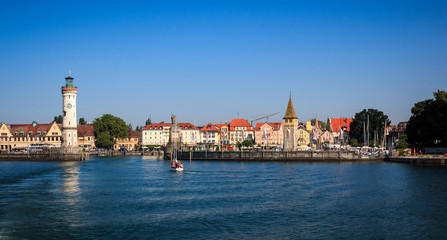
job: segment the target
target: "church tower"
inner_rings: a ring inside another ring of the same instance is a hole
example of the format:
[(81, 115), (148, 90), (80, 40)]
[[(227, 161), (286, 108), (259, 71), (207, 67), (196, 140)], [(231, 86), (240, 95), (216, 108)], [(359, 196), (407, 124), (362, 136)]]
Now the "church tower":
[(66, 82), (66, 85), (62, 87), (63, 104), (63, 108), (62, 137), (62, 147), (78, 147), (77, 128), (77, 114), (76, 107), (77, 87), (73, 87), (73, 80), (69, 72), (69, 76), (65, 78)]
[(296, 151), (297, 149), (298, 143), (297, 145), (298, 137), (298, 128), (299, 124), (298, 122), (298, 118), (295, 113), (293, 105), (290, 94), (288, 104), (286, 112), (284, 117), (283, 118), (283, 130), (284, 146), (283, 146), (285, 151)]

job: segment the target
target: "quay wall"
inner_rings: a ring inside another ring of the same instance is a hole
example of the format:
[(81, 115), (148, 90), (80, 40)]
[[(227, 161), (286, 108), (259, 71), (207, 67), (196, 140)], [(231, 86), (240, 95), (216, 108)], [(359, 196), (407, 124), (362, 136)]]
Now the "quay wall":
[(82, 151), (82, 148), (54, 148), (49, 150), (39, 152), (27, 153), (4, 153), (0, 154), (0, 161), (81, 161), (88, 160), (89, 154)]
[(446, 165), (447, 161), (446, 162), (447, 159), (445, 158), (439, 157), (435, 158), (423, 157), (398, 157), (394, 158), (386, 158), (385, 161), (398, 163), (417, 164), (436, 165)]
[[(355, 161), (362, 160), (355, 152), (347, 151), (295, 151), (283, 152), (261, 151), (253, 151), (249, 152), (237, 151), (213, 152), (199, 151), (201, 152), (191, 152), (178, 152), (178, 159), (183, 160), (207, 160), (230, 161), (291, 161), (314, 162), (328, 162), (351, 161)], [(165, 159), (170, 159), (170, 155), (169, 153), (165, 155)]]

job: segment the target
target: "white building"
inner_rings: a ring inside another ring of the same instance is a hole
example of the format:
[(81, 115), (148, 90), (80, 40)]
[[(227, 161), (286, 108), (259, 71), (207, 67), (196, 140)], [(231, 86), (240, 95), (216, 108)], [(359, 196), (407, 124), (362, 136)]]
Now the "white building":
[[(142, 131), (142, 142), (143, 146), (152, 145), (160, 145), (165, 146), (169, 141), (169, 132), (172, 125), (171, 123), (157, 123), (155, 124), (146, 125)], [(200, 142), (200, 136), (199, 129), (195, 126), (189, 123), (179, 123), (181, 131), (181, 139), (182, 143), (189, 146), (193, 146)]]
[(242, 119), (233, 119), (229, 124), (230, 129), (229, 134), (230, 145), (231, 144), (235, 144), (239, 142), (243, 142), (244, 140), (248, 140), (253, 141), (254, 139), (254, 131), (251, 125), (246, 120)]
[(154, 124), (147, 125), (143, 128), (142, 133), (142, 142), (143, 146), (150, 145), (165, 145), (168, 143), (169, 139), (169, 131), (171, 127), (171, 123), (158, 123)]
[(201, 143), (219, 143), (219, 130), (216, 126), (211, 123), (209, 123), (200, 129)]
[(200, 129), (195, 126), (189, 123), (179, 123), (179, 124), (181, 131), (181, 140), (182, 144), (189, 146), (194, 146), (198, 143), (200, 142)]

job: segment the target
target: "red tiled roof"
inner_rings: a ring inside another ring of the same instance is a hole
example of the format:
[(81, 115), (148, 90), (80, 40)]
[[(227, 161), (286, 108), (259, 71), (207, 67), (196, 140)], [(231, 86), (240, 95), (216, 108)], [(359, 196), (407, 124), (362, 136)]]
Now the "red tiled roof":
[(167, 127), (173, 125), (170, 123), (155, 123), (153, 124), (147, 125), (142, 129), (145, 130), (154, 130), (156, 126), (156, 128), (157, 130), (161, 128), (159, 127)]
[(277, 122), (266, 122), (264, 123), (257, 123), (255, 129), (255, 130), (259, 130), (261, 126), (264, 126), (262, 125), (266, 124), (270, 125), (273, 129), (274, 130), (276, 131), (280, 129), (282, 124), (283, 123)]
[[(219, 130), (216, 126), (211, 123), (209, 123), (202, 128), (199, 130), (203, 132), (204, 131), (212, 132), (215, 131), (219, 131)], [(210, 129), (208, 129), (208, 126), (210, 126)]]
[(252, 127), (248, 121), (243, 119), (233, 119), (229, 124), (230, 127), (230, 131), (234, 131), (235, 129), (235, 127), (246, 127), (248, 132), (252, 130)]
[(332, 131), (335, 132), (340, 132), (339, 127), (346, 127), (346, 128), (349, 133), (350, 129), (350, 123), (354, 120), (351, 118), (332, 118), (330, 119), (331, 127)]
[[(154, 124), (147, 125), (142, 129), (145, 130), (154, 130), (156, 126), (156, 128), (157, 130), (161, 128), (162, 127), (168, 127), (172, 126), (172, 123), (156, 123)], [(195, 129), (199, 129), (199, 128), (190, 123), (179, 123), (179, 125), (182, 130)], [(152, 127), (151, 128), (151, 129), (148, 128)]]
[[(33, 125), (31, 124), (9, 124), (8, 123), (11, 134), (15, 135), (14, 134), (16, 131), (19, 135), (21, 131), (22, 132), (24, 133), (24, 136), (31, 136), (35, 136), (37, 132), (41, 132), (41, 136), (44, 131), (48, 134), (49, 131), (52, 125), (52, 123), (49, 124), (36, 124), (33, 128)], [(32, 132), (32, 134), (30, 135), (27, 134), (30, 132)]]
[(128, 137), (131, 138), (140, 138), (142, 137), (142, 133), (137, 131), (131, 130), (129, 130), (128, 133)]
[(279, 130), (281, 128), (282, 124), (281, 122), (273, 122), (268, 124), (272, 125), (272, 126), (277, 129), (274, 130)]
[(196, 129), (198, 130), (200, 128), (198, 128), (192, 124), (190, 123), (179, 123), (180, 128), (183, 130)]
[(77, 125), (77, 131), (78, 137), (93, 136), (94, 136), (94, 132), (95, 130), (93, 124), (88, 124), (86, 125)]

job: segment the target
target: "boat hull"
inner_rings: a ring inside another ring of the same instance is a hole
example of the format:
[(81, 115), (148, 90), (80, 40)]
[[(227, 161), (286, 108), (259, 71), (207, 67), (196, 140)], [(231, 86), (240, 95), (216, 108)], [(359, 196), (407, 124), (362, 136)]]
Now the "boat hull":
[(177, 172), (185, 170), (182, 168), (171, 168), (171, 171)]

